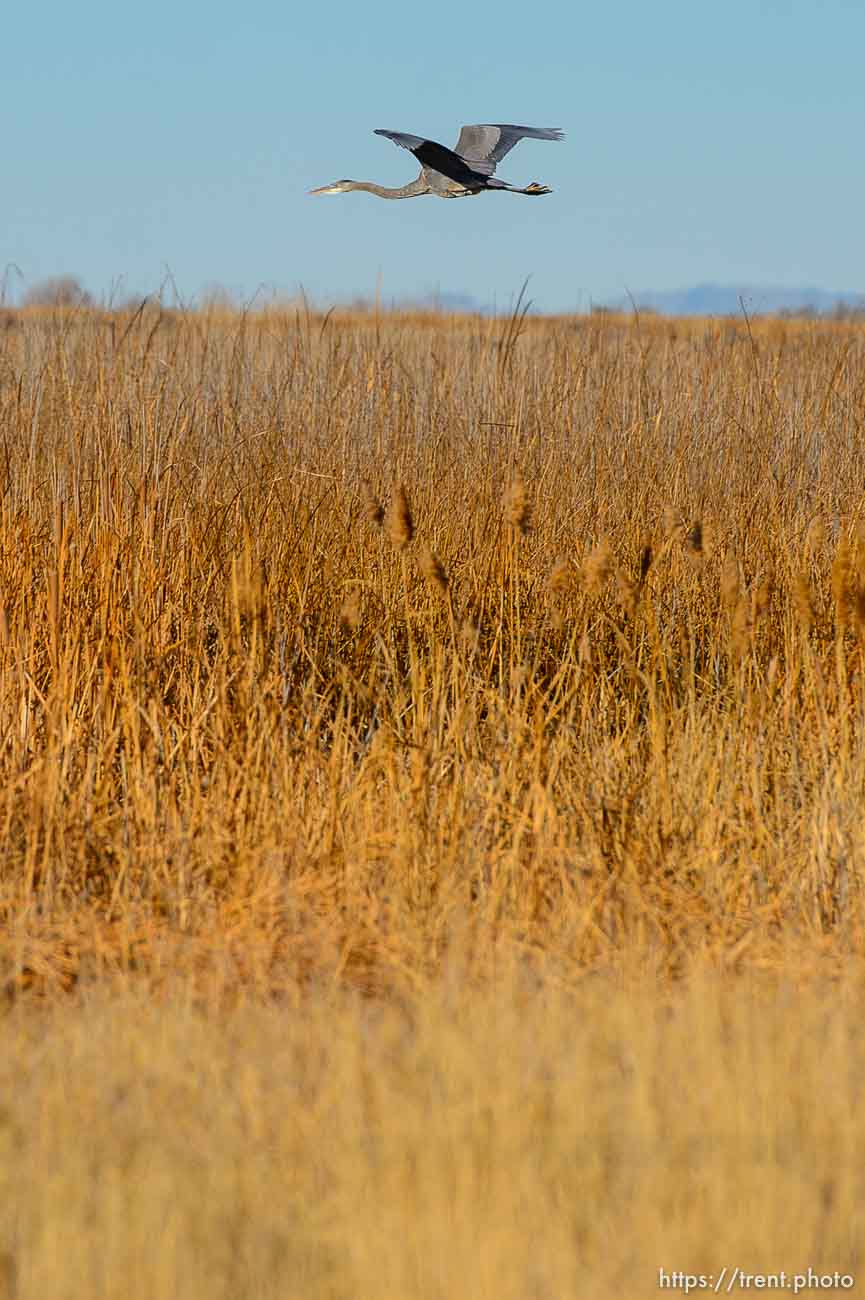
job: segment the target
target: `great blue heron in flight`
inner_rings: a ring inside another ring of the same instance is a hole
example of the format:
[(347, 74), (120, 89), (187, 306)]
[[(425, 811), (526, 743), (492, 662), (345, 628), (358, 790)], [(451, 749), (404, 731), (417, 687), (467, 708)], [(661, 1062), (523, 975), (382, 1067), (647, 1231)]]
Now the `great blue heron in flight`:
[(462, 197), (478, 194), (485, 190), (497, 190), (535, 196), (551, 193), (550, 187), (533, 182), (524, 188), (512, 186), (494, 177), (495, 166), (521, 139), (562, 140), (563, 132), (557, 128), (539, 128), (502, 124), (463, 125), (454, 151), (434, 141), (409, 134), (378, 129), (374, 133), (386, 137), (413, 154), (421, 164), (421, 173), (412, 183), (396, 188), (387, 188), (371, 182), (343, 180), (311, 190), (310, 194), (334, 194), (352, 191), (364, 191), (388, 199), (399, 199), (431, 194), (444, 198)]

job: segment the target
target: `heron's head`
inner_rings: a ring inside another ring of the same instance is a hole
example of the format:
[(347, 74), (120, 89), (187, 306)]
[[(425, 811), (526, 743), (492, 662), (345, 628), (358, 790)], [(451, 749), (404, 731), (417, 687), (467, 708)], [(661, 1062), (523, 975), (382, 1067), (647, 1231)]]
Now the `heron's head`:
[(331, 184), (310, 190), (309, 193), (313, 195), (322, 194), (337, 194), (345, 192), (351, 189), (353, 182), (344, 178)]

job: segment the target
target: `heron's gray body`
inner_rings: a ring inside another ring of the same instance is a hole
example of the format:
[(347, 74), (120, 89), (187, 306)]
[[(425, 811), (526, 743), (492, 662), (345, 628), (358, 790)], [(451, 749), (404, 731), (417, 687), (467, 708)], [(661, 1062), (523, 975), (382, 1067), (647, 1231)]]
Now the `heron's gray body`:
[(380, 129), (375, 131), (412, 153), (422, 165), (420, 175), (410, 184), (392, 189), (371, 183), (345, 180), (311, 191), (311, 193), (338, 193), (361, 190), (386, 198), (406, 198), (429, 194), (444, 198), (466, 197), (488, 190), (501, 190), (529, 195), (539, 195), (551, 192), (548, 187), (534, 183), (524, 188), (514, 187), (494, 177), (495, 166), (521, 139), (562, 140), (564, 135), (559, 128), (537, 128), (504, 124), (463, 125), (455, 150), (451, 150), (436, 142), (411, 134)]

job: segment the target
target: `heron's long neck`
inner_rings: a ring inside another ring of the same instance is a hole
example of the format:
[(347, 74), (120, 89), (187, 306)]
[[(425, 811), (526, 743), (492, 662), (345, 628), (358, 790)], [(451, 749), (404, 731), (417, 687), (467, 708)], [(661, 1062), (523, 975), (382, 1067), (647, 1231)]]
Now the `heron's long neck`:
[(352, 183), (352, 190), (368, 192), (384, 199), (402, 199), (417, 196), (428, 192), (428, 187), (420, 177), (411, 183), (401, 187), (393, 188), (384, 187), (372, 182), (356, 181)]

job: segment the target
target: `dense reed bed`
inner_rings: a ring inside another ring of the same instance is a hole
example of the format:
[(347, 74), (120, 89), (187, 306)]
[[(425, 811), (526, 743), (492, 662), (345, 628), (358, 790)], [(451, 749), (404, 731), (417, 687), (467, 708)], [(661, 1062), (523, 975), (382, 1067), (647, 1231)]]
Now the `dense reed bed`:
[(0, 869), (9, 979), (75, 980), (82, 962), (146, 965), (172, 939), (188, 954), (237, 940), (242, 975), (262, 982), (305, 979), (319, 968), (369, 990), (436, 970), (454, 934), (469, 935), (481, 969), (500, 943), (554, 956), (578, 973), (640, 954), (657, 969), (678, 971), (696, 954), (728, 966), (775, 963), (790, 945), (839, 956), (862, 949), (863, 627), (865, 333), (855, 325), (558, 321), (167, 314), (148, 306), (136, 316), (28, 312), (8, 317), (0, 352), (3, 496), (0, 511)]
[(139, 312), (8, 311), (0, 322), (0, 970), (5, 1022), (0, 1293), (21, 1296), (544, 1296), (642, 1294), (657, 1286), (656, 1268), (856, 1269), (862, 1233), (861, 1003), (865, 867), (865, 328), (817, 322), (676, 322), (608, 317), (554, 320), (166, 311), (147, 303)]

